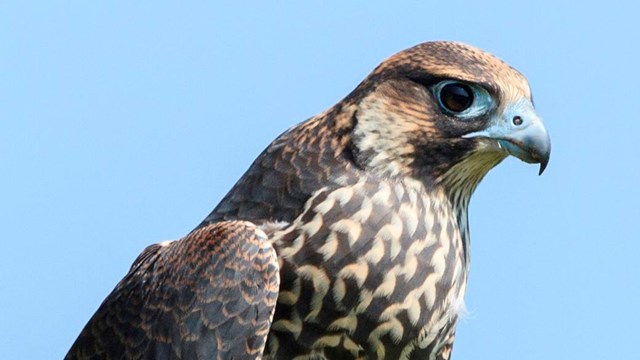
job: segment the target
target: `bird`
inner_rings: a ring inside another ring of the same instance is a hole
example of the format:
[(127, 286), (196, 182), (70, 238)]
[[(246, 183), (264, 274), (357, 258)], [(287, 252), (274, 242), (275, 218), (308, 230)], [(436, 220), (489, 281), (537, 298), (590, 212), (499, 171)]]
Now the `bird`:
[(350, 93), (327, 110), (290, 128), (269, 144), (210, 214), (183, 239), (155, 244), (145, 249), (84, 327), (65, 359), (451, 359), (457, 321), (463, 311), (470, 261), (468, 207), (471, 196), (487, 172), (509, 156), (538, 165), (540, 175), (549, 164), (551, 139), (535, 108), (527, 77), (500, 59), (472, 45), (450, 41), (434, 41), (417, 44), (384, 60)]

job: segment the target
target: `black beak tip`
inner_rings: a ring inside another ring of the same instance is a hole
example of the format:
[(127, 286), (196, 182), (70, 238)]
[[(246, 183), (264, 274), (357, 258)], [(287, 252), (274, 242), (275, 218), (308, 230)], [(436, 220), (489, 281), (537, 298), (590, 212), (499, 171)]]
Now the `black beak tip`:
[(548, 161), (544, 161), (540, 163), (539, 174), (538, 174), (539, 176), (542, 175), (546, 168), (548, 163)]
[(547, 167), (549, 161), (550, 155), (550, 151), (549, 151), (541, 157), (539, 163), (540, 163), (539, 174), (538, 174), (540, 177)]

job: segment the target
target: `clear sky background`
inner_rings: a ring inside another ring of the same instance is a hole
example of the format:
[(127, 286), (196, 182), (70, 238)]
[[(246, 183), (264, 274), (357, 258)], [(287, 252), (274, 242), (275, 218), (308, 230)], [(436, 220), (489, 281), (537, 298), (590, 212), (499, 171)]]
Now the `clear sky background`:
[(466, 301), (471, 314), (459, 323), (453, 359), (638, 359), (640, 277), (638, 236), (640, 92), (638, 9), (613, 2), (430, 2), (324, 2), (320, 5), (301, 5), (297, 2), (251, 3), (224, 6), (211, 4), (134, 4), (125, 1), (99, 5), (89, 2), (0, 4), (0, 357), (6, 359), (61, 359), (91, 315), (120, 279), (141, 250), (151, 243), (184, 236), (207, 215), (266, 145), (285, 129), (327, 108), (347, 94), (385, 57), (420, 42), (438, 39), (458, 40), (484, 48), (507, 61), (529, 77), (538, 110), (552, 136), (553, 150), (547, 173), (538, 178), (537, 168), (510, 158), (490, 173), (478, 189), (471, 204), (472, 270)]

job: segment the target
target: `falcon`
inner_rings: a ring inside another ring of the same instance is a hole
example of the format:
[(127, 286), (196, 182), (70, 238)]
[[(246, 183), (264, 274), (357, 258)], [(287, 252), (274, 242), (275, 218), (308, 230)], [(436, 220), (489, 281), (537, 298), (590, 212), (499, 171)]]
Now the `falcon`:
[(75, 359), (449, 359), (469, 274), (469, 234), (467, 209), (471, 195), (487, 172), (510, 154), (528, 163), (538, 163), (542, 174), (550, 157), (550, 138), (535, 110), (528, 82), (522, 74), (499, 59), (472, 46), (454, 42), (425, 42), (387, 58), (343, 100), (327, 110), (289, 129), (270, 144), (202, 223), (181, 240), (156, 244), (146, 248), (88, 322), (65, 358)]

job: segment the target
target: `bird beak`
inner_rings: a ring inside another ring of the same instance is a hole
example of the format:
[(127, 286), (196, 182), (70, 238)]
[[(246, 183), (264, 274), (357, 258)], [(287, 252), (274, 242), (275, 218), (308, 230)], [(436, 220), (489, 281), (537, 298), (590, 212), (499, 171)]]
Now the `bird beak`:
[(520, 101), (506, 108), (502, 113), (495, 116), (491, 121), (488, 127), (484, 130), (468, 134), (463, 137), (467, 138), (482, 137), (496, 140), (501, 148), (505, 150), (508, 154), (512, 155), (527, 163), (539, 163), (540, 167), (539, 174), (542, 174), (546, 167), (550, 158), (551, 144), (549, 135), (540, 119), (536, 113), (531, 102), (527, 98)]

